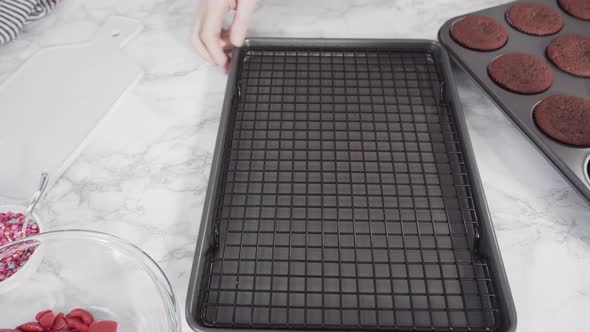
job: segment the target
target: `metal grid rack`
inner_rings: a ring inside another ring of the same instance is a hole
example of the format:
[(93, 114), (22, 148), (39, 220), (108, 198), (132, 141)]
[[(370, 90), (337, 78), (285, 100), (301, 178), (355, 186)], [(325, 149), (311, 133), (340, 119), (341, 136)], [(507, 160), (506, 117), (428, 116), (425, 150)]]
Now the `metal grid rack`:
[(241, 60), (220, 187), (216, 200), (217, 247), (211, 250), (204, 278), (199, 305), (202, 324), (220, 328), (370, 330), (415, 330), (490, 331), (499, 324), (498, 307), (486, 261), (477, 253), (478, 221), (463, 155), (452, 113), (444, 103), (436, 60), (427, 52), (355, 49), (326, 50), (276, 48), (245, 49)]

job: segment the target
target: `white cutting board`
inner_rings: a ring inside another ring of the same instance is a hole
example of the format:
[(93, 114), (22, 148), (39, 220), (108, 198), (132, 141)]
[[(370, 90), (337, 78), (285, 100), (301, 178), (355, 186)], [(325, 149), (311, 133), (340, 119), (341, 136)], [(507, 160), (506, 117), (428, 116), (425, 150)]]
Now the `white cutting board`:
[(126, 90), (141, 77), (142, 72), (139, 66), (123, 52), (122, 48), (127, 41), (142, 30), (141, 22), (122, 17), (110, 17), (98, 31), (92, 41), (81, 44), (67, 45), (43, 49), (34, 55), (0, 86), (0, 192), (0, 196), (28, 200), (38, 185), (41, 172), (48, 172), (51, 186), (80, 152), (90, 133)]

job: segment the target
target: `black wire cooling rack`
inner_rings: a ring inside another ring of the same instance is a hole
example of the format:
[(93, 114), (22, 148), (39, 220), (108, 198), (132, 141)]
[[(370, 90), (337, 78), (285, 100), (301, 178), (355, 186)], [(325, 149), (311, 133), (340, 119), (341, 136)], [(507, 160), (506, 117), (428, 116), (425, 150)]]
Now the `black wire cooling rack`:
[(246, 48), (241, 55), (235, 97), (232, 106), (213, 215), (215, 243), (207, 255), (200, 290), (198, 315), (203, 326), (219, 328), (364, 330), (491, 331), (501, 324), (500, 310), (487, 262), (479, 252), (479, 219), (456, 123), (446, 99), (437, 57), (426, 50), (355, 49), (283, 47)]

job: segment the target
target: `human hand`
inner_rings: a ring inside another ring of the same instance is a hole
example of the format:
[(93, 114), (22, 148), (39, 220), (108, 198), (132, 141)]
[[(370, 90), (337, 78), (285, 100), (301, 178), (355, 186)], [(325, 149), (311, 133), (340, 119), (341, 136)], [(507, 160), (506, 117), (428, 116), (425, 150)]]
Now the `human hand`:
[[(227, 69), (229, 64), (229, 58), (225, 51), (233, 47), (241, 47), (245, 38), (251, 18), (255, 9), (256, 0), (200, 0), (200, 2), (196, 16), (192, 38), (193, 43), (202, 57), (208, 61), (224, 67)], [(235, 15), (233, 21), (229, 30), (223, 30), (223, 24), (226, 16), (231, 10), (235, 10)]]

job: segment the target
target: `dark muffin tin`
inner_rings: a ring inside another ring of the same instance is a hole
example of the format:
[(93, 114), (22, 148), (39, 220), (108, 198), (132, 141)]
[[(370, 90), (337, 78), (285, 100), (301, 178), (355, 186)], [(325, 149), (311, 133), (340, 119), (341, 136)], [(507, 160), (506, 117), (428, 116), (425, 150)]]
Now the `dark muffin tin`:
[(515, 331), (516, 315), (486, 203), (445, 49), (434, 41), (409, 40), (252, 39), (234, 53), (195, 256), (187, 301), (187, 321), (195, 331), (271, 330), (402, 331)]
[[(533, 118), (534, 106), (547, 96), (558, 94), (565, 94), (590, 99), (590, 79), (576, 76), (566, 73), (554, 65), (546, 56), (545, 52), (546, 48), (552, 40), (563, 34), (579, 34), (590, 35), (590, 22), (573, 17), (561, 9), (556, 0), (542, 0), (540, 1), (517, 1), (457, 17), (449, 20), (442, 26), (439, 32), (439, 39), (457, 63), (474, 78), (477, 83), (485, 90), (494, 101), (535, 144), (545, 155), (564, 175), (585, 198), (590, 201), (590, 180), (588, 176), (588, 161), (590, 154), (590, 147), (583, 148), (567, 145), (556, 141), (543, 133), (536, 125)], [(532, 95), (522, 95), (505, 90), (493, 82), (489, 77), (487, 71), (488, 64), (497, 56), (510, 53), (527, 53), (544, 59), (553, 69), (554, 79), (552, 87), (543, 93)], [(490, 52), (473, 51), (463, 47), (455, 42), (450, 35), (450, 27), (454, 21), (466, 15), (482, 15), (491, 17), (496, 19), (504, 25), (509, 34), (509, 41), (503, 48)], [(540, 37), (530, 35), (517, 31), (506, 22), (505, 13), (513, 5), (522, 2), (536, 2), (545, 4), (557, 10), (562, 14), (564, 21), (564, 26), (561, 31), (553, 35)]]

